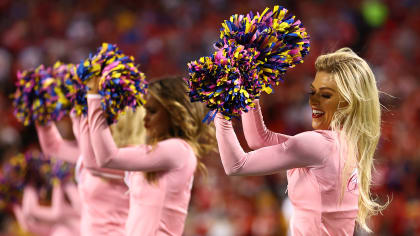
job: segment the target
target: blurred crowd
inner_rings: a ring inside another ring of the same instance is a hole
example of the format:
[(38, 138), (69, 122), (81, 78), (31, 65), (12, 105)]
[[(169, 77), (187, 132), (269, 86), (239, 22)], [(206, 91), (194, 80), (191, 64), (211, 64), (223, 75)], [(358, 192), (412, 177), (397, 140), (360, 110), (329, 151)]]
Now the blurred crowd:
[[(221, 23), (233, 14), (261, 11), (267, 6), (280, 5), (285, 6), (303, 22), (311, 37), (311, 50), (304, 63), (289, 71), (284, 82), (277, 87), (274, 94), (262, 97), (261, 101), (266, 124), (272, 130), (291, 135), (311, 129), (311, 111), (308, 104), (309, 85), (314, 76), (314, 62), (318, 55), (346, 46), (350, 47), (368, 61), (376, 76), (383, 106), (382, 136), (377, 150), (373, 189), (379, 201), (384, 202), (389, 198), (392, 202), (382, 215), (373, 217), (370, 223), (376, 235), (420, 235), (420, 65), (420, 14), (420, 2), (416, 0), (348, 0), (344, 1), (324, 0), (283, 1), (265, 0), (165, 0), (121, 1), (101, 0), (92, 1), (72, 0), (1, 0), (0, 6), (0, 157), (2, 161), (17, 153), (38, 145), (34, 127), (24, 127), (15, 120), (10, 95), (13, 91), (17, 71), (32, 68), (42, 64), (49, 66), (58, 60), (67, 63), (78, 63), (96, 49), (103, 42), (115, 43), (127, 54), (133, 55), (148, 79), (152, 80), (161, 76), (187, 73), (187, 62), (214, 52), (212, 44), (217, 40)], [(285, 173), (263, 177), (226, 177), (217, 154), (206, 159), (208, 174), (196, 178), (184, 235), (189, 236), (203, 235), (216, 236), (232, 235), (245, 236), (286, 235), (291, 211), (285, 191), (287, 184)], [(13, 219), (13, 213), (6, 211), (0, 213), (2, 221), (0, 231), (7, 232)], [(70, 122), (66, 119), (59, 123), (60, 130), (65, 137), (72, 138)], [(243, 146), (247, 148), (239, 121), (235, 121), (234, 125)], [(358, 230), (356, 235), (365, 235)]]

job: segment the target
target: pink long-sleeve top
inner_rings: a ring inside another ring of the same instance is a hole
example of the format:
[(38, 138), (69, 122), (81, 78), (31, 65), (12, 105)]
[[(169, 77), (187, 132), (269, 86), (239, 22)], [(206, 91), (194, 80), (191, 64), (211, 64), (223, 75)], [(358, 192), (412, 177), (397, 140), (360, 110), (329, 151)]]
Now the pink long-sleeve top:
[[(263, 175), (275, 173), (287, 169), (288, 189), (288, 194), (294, 209), (294, 214), (291, 221), (291, 230), (295, 236), (300, 235), (353, 235), (354, 228), (358, 210), (358, 193), (356, 181), (349, 181), (345, 188), (343, 197), (340, 203), (341, 181), (341, 174), (344, 163), (340, 157), (340, 148), (337, 135), (333, 131), (323, 130), (318, 130), (300, 133), (294, 136), (289, 136), (271, 132), (265, 127), (259, 105), (257, 100), (257, 108), (242, 115), (242, 120), (245, 137), (250, 147), (257, 150), (245, 153), (239, 143), (230, 121), (226, 121), (219, 113), (215, 120), (216, 128), (216, 135), (223, 166), (227, 175)], [(349, 180), (357, 180), (357, 176), (353, 175)]]
[[(99, 168), (96, 164), (89, 161), (93, 152), (89, 143), (81, 133), (88, 132), (87, 125), (87, 118), (76, 116), (71, 116), (73, 125), (73, 131), (76, 138), (76, 142), (67, 141), (62, 138), (54, 124), (36, 127), (41, 147), (45, 154), (63, 160), (73, 163), (79, 162), (81, 167), (76, 169), (78, 183), (77, 187), (79, 192), (81, 203), (81, 226), (80, 230), (82, 236), (108, 235), (111, 236), (121, 236), (125, 235), (125, 224), (127, 219), (129, 206), (129, 196), (125, 193), (129, 190), (122, 180), (123, 172), (116, 173), (114, 170), (103, 169)], [(113, 178), (107, 178), (110, 174)], [(114, 178), (118, 176), (121, 178)]]
[[(183, 230), (189, 203), (194, 173), (197, 165), (197, 159), (192, 149), (189, 144), (181, 139), (173, 138), (162, 141), (153, 146), (145, 145), (123, 148), (117, 148), (114, 142), (100, 106), (100, 101), (97, 97), (88, 96), (89, 123), (90, 137), (95, 156), (100, 166), (130, 171), (128, 177), (128, 181), (130, 196), (130, 208), (126, 228), (127, 235), (132, 236), (142, 235), (153, 236), (165, 235), (178, 236), (182, 235)], [(144, 172), (156, 172), (158, 177), (157, 181), (153, 182), (149, 182), (145, 177)]]

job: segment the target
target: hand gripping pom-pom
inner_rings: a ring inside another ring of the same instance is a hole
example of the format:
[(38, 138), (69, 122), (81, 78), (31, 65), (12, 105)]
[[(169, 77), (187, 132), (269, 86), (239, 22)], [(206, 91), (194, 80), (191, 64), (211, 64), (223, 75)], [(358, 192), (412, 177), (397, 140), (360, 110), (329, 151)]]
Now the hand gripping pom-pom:
[[(102, 107), (105, 113), (108, 123), (111, 124), (117, 121), (119, 114), (123, 113), (127, 106), (135, 109), (136, 107), (145, 103), (144, 98), (147, 87), (147, 83), (145, 79), (145, 75), (141, 72), (135, 64), (133, 57), (123, 54), (119, 48), (115, 45), (103, 43), (94, 56), (90, 55), (89, 58), (79, 64), (77, 68), (77, 74), (83, 84), (93, 77), (100, 77), (100, 85), (99, 92), (102, 96)], [(81, 93), (77, 96), (79, 100), (85, 102), (87, 90), (83, 89), (83, 94)], [(84, 105), (83, 109), (86, 110), (87, 105)]]
[(211, 121), (217, 112), (221, 113), (228, 119), (239, 116), (242, 112), (246, 112), (253, 106), (252, 101), (260, 96), (262, 92), (271, 93), (272, 87), (282, 81), (287, 69), (292, 68), (296, 65), (303, 62), (303, 57), (309, 53), (309, 37), (301, 22), (292, 15), (287, 15), (287, 9), (275, 5), (273, 12), (268, 8), (261, 14), (234, 15), (224, 22), (220, 31), (220, 38), (215, 45), (217, 50), (212, 57), (204, 57), (189, 63), (189, 84), (191, 101), (202, 101), (212, 110), (206, 119)]

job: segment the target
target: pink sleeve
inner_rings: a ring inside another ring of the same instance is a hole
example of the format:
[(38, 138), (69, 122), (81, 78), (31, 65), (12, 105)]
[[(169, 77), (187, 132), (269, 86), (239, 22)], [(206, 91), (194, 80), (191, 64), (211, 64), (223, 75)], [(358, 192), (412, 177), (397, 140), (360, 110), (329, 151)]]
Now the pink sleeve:
[(89, 131), (89, 126), (87, 117), (82, 115), (80, 119), (80, 138), (79, 136), (80, 142), (80, 148), (82, 156), (83, 164), (86, 168), (98, 168), (94, 154), (94, 152), (91, 145)]
[(51, 207), (47, 207), (39, 205), (37, 193), (33, 187), (25, 187), (24, 191), (23, 200), (23, 210), (25, 215), (33, 217), (40, 220), (44, 222), (52, 223), (56, 223), (63, 219), (62, 215), (64, 214), (64, 199), (62, 190), (60, 185), (58, 185), (53, 187), (52, 202)]
[(72, 130), (75, 138), (78, 144), (79, 142), (80, 144), (79, 138), (81, 118), (81, 116), (77, 116), (75, 112), (71, 111), (73, 112), (70, 112), (70, 116), (72, 123)]
[[(96, 160), (97, 160), (98, 166), (131, 171), (160, 171), (174, 169), (182, 167), (185, 162), (181, 158), (188, 155), (182, 155), (190, 150), (178, 139), (169, 139), (159, 142), (153, 147), (143, 145), (135, 147), (119, 148), (118, 149), (112, 137), (107, 123), (102, 110), (100, 107), (100, 99), (91, 97), (88, 97), (88, 113), (90, 137)], [(173, 154), (177, 152), (177, 156)]]
[(73, 183), (70, 182), (64, 185), (64, 191), (70, 201), (71, 207), (76, 211), (79, 216), (81, 212), (81, 204), (79, 192), (76, 185)]
[(325, 138), (322, 134), (315, 132), (305, 132), (291, 137), (286, 141), (280, 144), (262, 148), (248, 153), (245, 153), (239, 143), (233, 129), (230, 121), (226, 121), (221, 114), (217, 114), (215, 119), (216, 131), (216, 137), (218, 142), (219, 150), (222, 161), (226, 174), (231, 175), (262, 175), (271, 174), (283, 170), (304, 167), (314, 167), (323, 165), (324, 160), (331, 147), (331, 142)]
[(88, 119), (87, 117), (82, 115), (80, 118), (80, 132), (79, 130), (80, 138), (79, 136), (80, 141), (79, 144), (82, 155), (82, 157), (83, 165), (87, 168), (92, 172), (93, 175), (98, 174), (98, 171), (102, 173), (106, 173), (114, 175), (123, 177), (124, 173), (119, 170), (104, 168), (100, 168), (96, 161), (94, 152), (91, 143), (89, 129)]
[(251, 149), (258, 149), (263, 147), (275, 145), (284, 142), (290, 138), (290, 136), (273, 132), (267, 129), (264, 123), (260, 105), (258, 100), (255, 101), (256, 106), (255, 109), (251, 109), (248, 113), (243, 113), (241, 117), (242, 119), (242, 124), (246, 141), (248, 145)]
[(65, 161), (75, 164), (79, 156), (79, 150), (76, 141), (71, 141), (63, 140), (56, 126), (53, 123), (45, 126), (36, 125), (36, 128), (39, 140), (43, 153), (48, 156), (56, 158)]

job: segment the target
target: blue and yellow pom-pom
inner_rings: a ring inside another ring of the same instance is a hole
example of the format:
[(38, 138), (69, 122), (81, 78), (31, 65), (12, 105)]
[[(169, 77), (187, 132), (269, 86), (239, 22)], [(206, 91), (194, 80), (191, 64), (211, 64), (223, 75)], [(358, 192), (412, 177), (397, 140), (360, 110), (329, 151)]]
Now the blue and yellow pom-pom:
[(272, 93), (272, 86), (279, 84), (287, 70), (304, 61), (303, 57), (309, 53), (309, 37), (301, 22), (292, 15), (287, 15), (287, 9), (275, 5), (273, 10), (266, 8), (262, 14), (232, 15), (229, 20), (225, 20), (220, 30), (220, 38), (215, 44), (217, 51), (210, 57), (203, 57), (188, 64), (189, 70), (190, 101), (203, 101), (212, 111), (205, 119), (212, 120), (216, 112), (222, 113), (228, 119), (239, 116), (242, 112), (246, 112), (253, 106), (252, 101), (260, 96), (262, 92)]
[(29, 125), (33, 122), (37, 122), (41, 124), (46, 124), (52, 121), (60, 120), (63, 116), (67, 114), (71, 107), (71, 103), (66, 96), (66, 91), (64, 87), (63, 81), (57, 79), (53, 76), (51, 68), (47, 68), (42, 65), (35, 69), (24, 71), (19, 71), (17, 74), (16, 90), (13, 96), (14, 113), (17, 119), (25, 125)]
[[(102, 96), (102, 107), (104, 110), (108, 123), (111, 124), (117, 121), (118, 117), (124, 110), (128, 106), (134, 109), (138, 106), (145, 104), (144, 95), (146, 93), (147, 85), (144, 74), (140, 72), (137, 65), (135, 65), (134, 58), (126, 55), (115, 45), (103, 43), (94, 56), (90, 55), (89, 58), (79, 64), (77, 68), (77, 75), (84, 84), (93, 77), (100, 77), (100, 85), (99, 92)], [(86, 98), (86, 89), (82, 97)]]
[(247, 15), (233, 15), (229, 20), (225, 20), (220, 30), (220, 38), (216, 45), (218, 47), (222, 47), (233, 42), (245, 46), (245, 48), (255, 48), (260, 54), (256, 59), (261, 70), (261, 79), (264, 84), (278, 85), (279, 81), (282, 81), (287, 69), (292, 68), (297, 64), (303, 63), (303, 57), (309, 53), (310, 46), (309, 43), (309, 36), (300, 21), (296, 19), (294, 15), (287, 14), (289, 10), (279, 6), (275, 6), (272, 11), (267, 7), (262, 14), (257, 13), (255, 16), (252, 12)]
[(2, 169), (0, 171), (0, 209), (3, 209), (12, 204), (19, 202), (22, 197), (22, 192), (25, 186), (32, 185), (39, 189), (52, 190), (52, 184), (69, 181), (73, 175), (73, 166), (61, 161), (53, 159), (47, 159), (38, 151), (28, 151), (28, 152), (19, 154), (12, 157), (2, 165)]
[(145, 100), (144, 95), (146, 94), (147, 84), (144, 73), (140, 72), (134, 62), (134, 58), (129, 57), (125, 60), (119, 60), (105, 67), (99, 83), (99, 92), (102, 97), (102, 102), (101, 100), (102, 107), (105, 112), (107, 120), (109, 124), (116, 122), (118, 119), (119, 114), (123, 112), (126, 107), (130, 107), (134, 109), (139, 106), (145, 104)]
[(242, 112), (254, 107), (253, 100), (260, 96), (261, 84), (258, 78), (260, 72), (255, 62), (255, 58), (259, 53), (253, 48), (246, 49), (241, 45), (231, 45), (216, 52), (210, 57), (203, 57), (188, 64), (190, 77), (187, 81), (190, 89), (189, 95), (192, 102), (203, 101), (211, 111), (203, 121), (212, 121), (217, 111), (221, 113), (229, 120), (233, 117), (238, 117)]
[(63, 85), (63, 91), (65, 91), (65, 95), (67, 99), (71, 102), (73, 111), (74, 110), (77, 115), (87, 114), (86, 85), (82, 82), (77, 73), (77, 66), (73, 64), (64, 64), (58, 61), (54, 64), (53, 69), (53, 76), (58, 80), (62, 81)]

